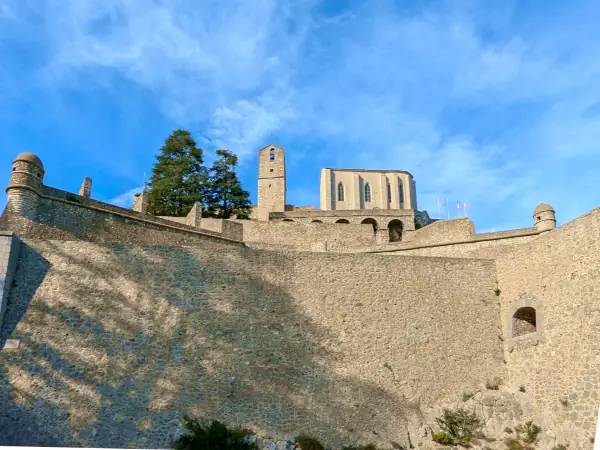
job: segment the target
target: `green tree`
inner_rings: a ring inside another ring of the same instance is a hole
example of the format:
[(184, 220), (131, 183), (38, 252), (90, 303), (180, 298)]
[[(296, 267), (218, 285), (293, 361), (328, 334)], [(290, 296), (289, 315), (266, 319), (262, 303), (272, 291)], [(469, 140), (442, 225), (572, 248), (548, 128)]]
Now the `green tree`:
[(216, 150), (217, 158), (211, 167), (208, 182), (207, 211), (209, 216), (227, 219), (234, 215), (240, 218), (247, 218), (250, 212), (251, 204), (249, 197), (249, 193), (243, 189), (235, 171), (238, 161), (237, 155), (228, 150)]
[(150, 214), (161, 216), (172, 216), (179, 217), (186, 216), (196, 202), (205, 203), (208, 173), (207, 168), (203, 166), (203, 150), (197, 147), (196, 143), (189, 131), (178, 129), (173, 132), (165, 141), (153, 166), (149, 187), (148, 197)]

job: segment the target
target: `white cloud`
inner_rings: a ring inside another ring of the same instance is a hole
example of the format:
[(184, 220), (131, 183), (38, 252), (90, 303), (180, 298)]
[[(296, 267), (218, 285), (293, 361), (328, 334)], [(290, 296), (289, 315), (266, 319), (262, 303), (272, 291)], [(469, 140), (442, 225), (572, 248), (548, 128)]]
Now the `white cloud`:
[[(296, 171), (309, 159), (330, 166), (405, 169), (416, 175), (420, 206), (436, 211), (438, 195), (468, 201), (475, 212), (498, 214), (507, 225), (529, 213), (540, 200), (550, 201), (572, 214), (594, 201), (592, 192), (579, 180), (568, 180), (567, 170), (599, 162), (600, 120), (593, 107), (600, 99), (600, 49), (594, 43), (600, 39), (600, 29), (587, 24), (598, 8), (591, 0), (573, 8), (555, 9), (534, 17), (517, 2), (448, 1), (402, 10), (389, 0), (323, 14), (323, 2), (308, 0), (205, 1), (200, 8), (193, 0), (163, 0), (152, 4), (139, 0), (63, 0), (58, 10), (55, 3), (35, 0), (0, 1), (14, 18), (1, 20), (14, 26), (12, 38), (18, 39), (26, 25), (30, 39), (36, 39), (48, 58), (37, 79), (48, 87), (89, 88), (90, 80), (108, 87), (115, 73), (149, 90), (170, 118), (186, 127), (202, 126), (200, 142), (235, 150), (243, 164), (249, 155), (278, 136), (293, 137), (297, 143), (285, 147)], [(301, 199), (308, 188), (318, 194), (318, 185), (290, 187)], [(567, 189), (581, 189), (576, 196)]]
[(114, 197), (108, 201), (108, 203), (121, 207), (130, 209), (133, 208), (134, 199), (134, 195), (143, 191), (144, 186), (140, 186), (129, 190)]

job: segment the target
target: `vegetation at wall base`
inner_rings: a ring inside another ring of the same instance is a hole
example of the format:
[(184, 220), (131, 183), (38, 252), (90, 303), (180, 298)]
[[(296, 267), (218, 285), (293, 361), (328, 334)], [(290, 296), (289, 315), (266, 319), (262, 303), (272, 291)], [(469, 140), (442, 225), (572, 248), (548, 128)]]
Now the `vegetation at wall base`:
[(525, 443), (529, 444), (533, 444), (537, 443), (539, 433), (541, 432), (541, 427), (535, 424), (531, 421), (527, 421), (524, 425), (520, 425), (515, 427), (515, 431), (519, 434), (523, 433), (526, 435), (522, 438)]
[(504, 441), (507, 447), (507, 450), (534, 450), (534, 446), (537, 442), (542, 428), (531, 421), (529, 421), (524, 424), (516, 426), (514, 430), (516, 433), (516, 437), (508, 438)]
[(244, 437), (248, 434), (247, 430), (229, 430), (223, 423), (216, 421), (199, 420), (185, 415), (183, 418), (184, 427), (190, 432), (181, 436), (172, 444), (171, 448), (175, 450), (258, 450), (258, 446), (255, 443), (247, 442)]
[(306, 435), (300, 435), (295, 438), (295, 444), (302, 450), (325, 450), (325, 448), (317, 439), (310, 437)]
[(431, 435), (434, 441), (443, 445), (460, 445), (465, 446), (472, 442), (481, 429), (482, 424), (476, 413), (467, 411), (463, 408), (459, 408), (455, 410), (443, 409), (443, 417), (435, 419), (442, 431)]
[(376, 446), (373, 444), (366, 444), (368, 445), (360, 446), (345, 446), (340, 450), (378, 450)]

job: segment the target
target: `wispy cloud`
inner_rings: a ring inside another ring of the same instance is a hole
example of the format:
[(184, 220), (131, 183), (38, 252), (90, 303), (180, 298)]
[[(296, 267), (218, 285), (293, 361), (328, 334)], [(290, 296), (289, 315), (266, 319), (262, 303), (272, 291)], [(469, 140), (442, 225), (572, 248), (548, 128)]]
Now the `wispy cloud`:
[[(571, 6), (552, 2), (536, 8), (517, 0), (497, 3), (469, 0), (399, 4), (390, 0), (341, 4), (324, 0), (292, 0), (220, 1), (164, 0), (62, 1), (59, 8), (50, 0), (0, 0), (0, 36), (16, 45), (24, 35), (37, 55), (35, 70), (0, 68), (0, 80), (7, 87), (7, 106), (33, 101), (32, 91), (56, 102), (54, 111), (65, 110), (58, 123), (64, 123), (74, 107), (65, 101), (75, 94), (86, 99), (99, 89), (116, 109), (136, 104), (145, 92), (170, 122), (192, 129), (202, 146), (231, 148), (240, 155), (242, 168), (255, 175), (254, 152), (271, 141), (285, 145), (292, 170), (313, 174), (310, 186), (303, 176), (290, 175), (289, 203), (302, 203), (318, 196), (318, 173), (321, 166), (406, 169), (416, 176), (420, 207), (437, 212), (437, 197), (470, 202), (474, 219), (495, 228), (518, 223), (528, 227), (532, 209), (541, 200), (554, 204), (558, 214), (577, 215), (596, 205), (595, 189), (589, 186), (595, 174), (589, 168), (600, 162), (600, 50), (595, 44), (600, 38), (600, 30), (588, 20), (600, 14), (600, 5), (590, 0)], [(123, 80), (141, 91), (116, 89)]]
[(121, 207), (130, 209), (133, 208), (134, 200), (134, 195), (143, 191), (144, 186), (140, 186), (129, 190), (118, 195), (108, 200), (108, 203)]

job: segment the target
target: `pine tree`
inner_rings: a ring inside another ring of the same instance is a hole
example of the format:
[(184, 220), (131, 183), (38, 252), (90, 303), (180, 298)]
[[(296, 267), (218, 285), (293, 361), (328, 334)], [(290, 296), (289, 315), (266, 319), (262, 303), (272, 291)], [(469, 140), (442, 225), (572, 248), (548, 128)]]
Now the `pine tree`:
[(243, 189), (235, 171), (238, 161), (237, 155), (228, 150), (216, 150), (217, 157), (210, 169), (209, 181), (208, 182), (207, 211), (210, 216), (227, 219), (234, 215), (241, 219), (247, 218), (250, 212), (251, 204), (248, 192)]
[(153, 166), (148, 195), (150, 213), (159, 216), (168, 216), (183, 217), (188, 213), (196, 202), (205, 203), (208, 173), (207, 168), (203, 166), (203, 150), (197, 146), (189, 131), (178, 129), (173, 132), (165, 141)]

